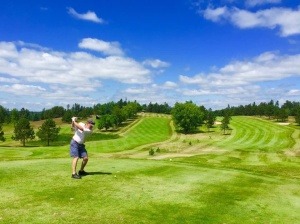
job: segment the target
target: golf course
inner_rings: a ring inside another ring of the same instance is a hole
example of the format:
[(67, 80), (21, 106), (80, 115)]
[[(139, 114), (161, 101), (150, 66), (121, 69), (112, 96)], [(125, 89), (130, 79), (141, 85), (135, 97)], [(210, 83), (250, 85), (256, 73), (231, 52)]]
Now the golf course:
[[(13, 125), (3, 125), (6, 141), (0, 143), (0, 211), (0, 223), (129, 223), (179, 223), (215, 223), (219, 224), (240, 223), (256, 223), (293, 224), (300, 223), (300, 126), (296, 125), (291, 118), (287, 123), (281, 123), (261, 117), (233, 116), (230, 122), (230, 131), (224, 135), (218, 120), (209, 132), (203, 125), (195, 134), (185, 134), (176, 131), (170, 115), (144, 113), (138, 115), (137, 119), (131, 120), (118, 129), (106, 131), (95, 130), (86, 143), (89, 156), (89, 161), (85, 170), (90, 174), (77, 181), (71, 178), (71, 159), (69, 155), (69, 143), (72, 137), (71, 125), (57, 121), (61, 128), (58, 140), (45, 147), (39, 140), (28, 141), (23, 148), (20, 142), (11, 140)], [(35, 129), (42, 123), (32, 122)]]

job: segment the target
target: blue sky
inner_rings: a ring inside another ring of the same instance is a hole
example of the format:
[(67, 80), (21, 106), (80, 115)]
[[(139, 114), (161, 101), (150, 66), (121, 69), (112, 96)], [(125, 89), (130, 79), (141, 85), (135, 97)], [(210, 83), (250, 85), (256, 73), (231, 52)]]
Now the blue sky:
[(205, 0), (141, 0), (137, 1), (129, 0), (43, 0), (15, 0), (1, 2), (0, 13), (0, 105), (10, 109), (23, 107), (35, 111), (53, 107), (76, 103), (87, 106), (121, 99), (136, 100), (140, 103), (167, 103), (172, 105), (176, 102), (192, 101), (207, 108), (218, 109), (252, 103), (268, 102), (272, 99), (283, 103), (287, 100), (300, 102), (300, 2), (296, 0)]

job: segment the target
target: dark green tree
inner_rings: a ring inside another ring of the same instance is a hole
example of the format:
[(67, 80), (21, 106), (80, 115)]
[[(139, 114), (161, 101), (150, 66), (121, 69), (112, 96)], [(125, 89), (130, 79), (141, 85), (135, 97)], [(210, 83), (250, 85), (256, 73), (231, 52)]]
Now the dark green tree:
[(113, 116), (114, 114), (115, 118), (116, 126), (120, 126), (122, 123), (123, 122), (127, 119), (126, 118), (124, 111), (117, 105), (116, 104), (113, 108), (112, 113)]
[(296, 110), (295, 115), (295, 120), (298, 125), (300, 125), (300, 108), (299, 106)]
[(11, 109), (10, 116), (10, 120), (13, 124), (17, 124), (15, 123), (19, 120), (20, 116), (19, 112), (15, 107), (12, 111)]
[(172, 111), (172, 117), (176, 126), (181, 129), (182, 129), (185, 134), (189, 133), (196, 130), (199, 126), (203, 123), (204, 113), (199, 107), (190, 101), (189, 102), (181, 103), (176, 103)]
[(4, 108), (4, 107), (0, 105), (0, 123), (4, 123), (6, 121), (10, 119), (8, 119), (9, 115), (8, 110)]
[(0, 141), (4, 141), (3, 142), (6, 140), (4, 136), (4, 131), (2, 129), (2, 125), (0, 122)]
[(137, 102), (129, 102), (127, 105), (122, 108), (123, 111), (127, 118), (134, 118), (137, 114), (139, 112), (140, 106)]
[(21, 141), (22, 145), (25, 146), (25, 144), (26, 140), (30, 139), (34, 139), (35, 138), (35, 134), (33, 128), (32, 128), (28, 119), (24, 117), (21, 117), (16, 123), (14, 129), (14, 134), (12, 137), (13, 140), (17, 141)]
[(282, 122), (286, 121), (288, 119), (289, 109), (281, 108), (279, 109), (277, 109), (275, 114), (278, 122), (279, 119), (281, 122)]
[(30, 118), (30, 111), (28, 109), (22, 108), (21, 109), (19, 112), (19, 116), (25, 118), (29, 120)]
[(116, 123), (116, 119), (114, 115), (105, 114), (107, 115), (102, 115), (99, 120), (98, 123), (98, 129), (100, 130), (104, 128), (106, 129), (104, 130), (108, 130), (110, 128), (114, 127), (114, 126)]
[(226, 130), (230, 129), (229, 128), (229, 126), (231, 118), (230, 113), (227, 111), (225, 111), (223, 119), (221, 121), (221, 130), (223, 130), (223, 134), (226, 134)]
[(73, 114), (71, 110), (69, 108), (64, 114), (62, 118), (62, 121), (68, 123), (69, 122), (70, 124), (71, 120), (72, 116), (73, 118)]
[(216, 117), (210, 108), (207, 112), (206, 116), (205, 125), (207, 128), (209, 133), (210, 129), (211, 128), (212, 128), (216, 120)]
[(46, 119), (43, 124), (39, 128), (36, 134), (42, 141), (46, 141), (48, 146), (50, 145), (50, 141), (55, 141), (58, 137), (60, 129), (60, 127), (57, 127), (55, 121), (52, 119)]

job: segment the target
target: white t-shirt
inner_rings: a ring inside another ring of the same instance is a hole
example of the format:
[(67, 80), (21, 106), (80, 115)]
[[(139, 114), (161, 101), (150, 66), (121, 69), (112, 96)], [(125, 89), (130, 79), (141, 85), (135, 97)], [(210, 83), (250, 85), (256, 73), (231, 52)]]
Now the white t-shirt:
[(77, 143), (82, 144), (86, 141), (85, 140), (86, 136), (92, 133), (92, 130), (91, 130), (87, 128), (86, 128), (84, 123), (80, 122), (79, 125), (83, 127), (83, 131), (79, 129), (76, 126), (75, 129), (75, 133), (73, 137), (73, 138)]

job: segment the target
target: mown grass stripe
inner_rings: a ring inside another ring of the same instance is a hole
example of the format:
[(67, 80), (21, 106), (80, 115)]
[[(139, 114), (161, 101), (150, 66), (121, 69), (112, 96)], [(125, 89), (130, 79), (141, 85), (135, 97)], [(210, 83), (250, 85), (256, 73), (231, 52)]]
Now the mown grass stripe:
[(223, 147), (234, 150), (236, 149), (245, 150), (250, 150), (277, 151), (282, 150), (286, 148), (292, 147), (294, 143), (292, 136), (293, 130), (288, 127), (283, 127), (278, 125), (271, 122), (260, 119), (256, 119), (249, 117), (233, 117), (231, 124), (232, 128), (236, 131), (228, 138), (224, 141), (217, 143), (218, 147)]

